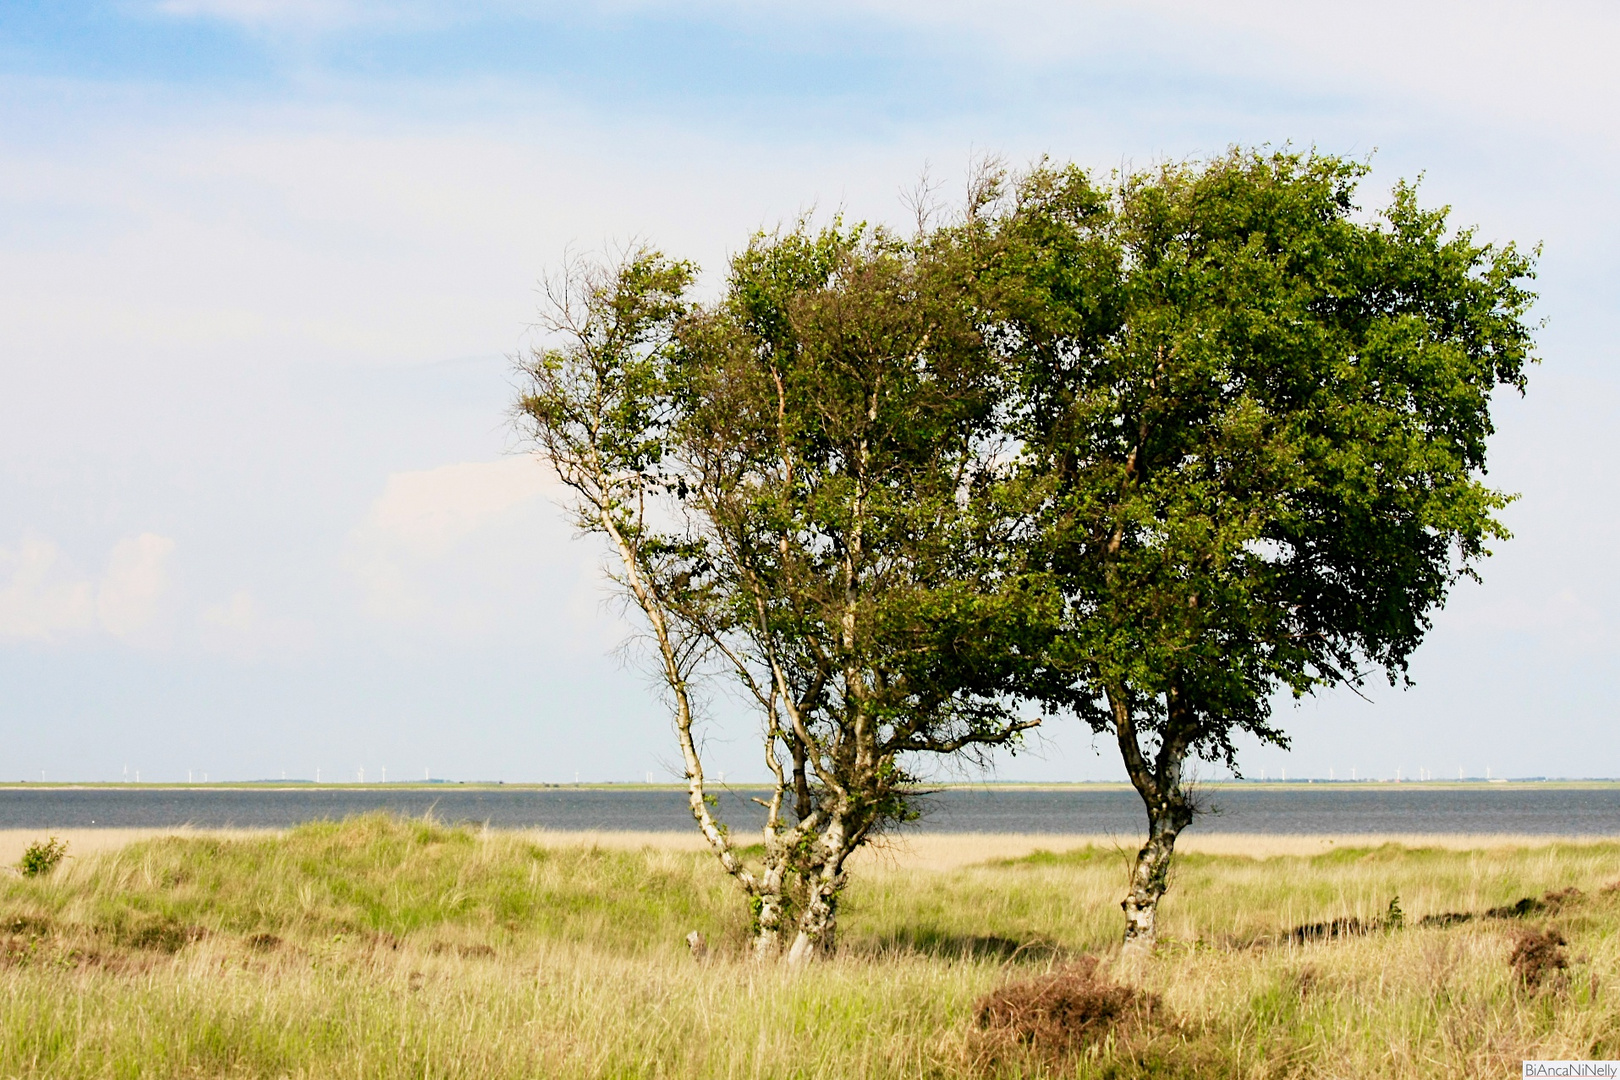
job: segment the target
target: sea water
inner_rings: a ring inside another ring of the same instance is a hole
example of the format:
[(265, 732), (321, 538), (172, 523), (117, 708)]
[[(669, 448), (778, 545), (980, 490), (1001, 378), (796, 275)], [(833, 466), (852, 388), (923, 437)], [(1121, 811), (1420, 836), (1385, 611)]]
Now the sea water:
[[(478, 787), (450, 784), (411, 788), (380, 784), (373, 787), (323, 788), (294, 786), (158, 788), (137, 786), (84, 788), (14, 787), (0, 789), (0, 828), (195, 827), (275, 828), (375, 811), (508, 828), (539, 828), (563, 831), (683, 831), (693, 828), (684, 790), (646, 787)], [(1188, 832), (1205, 834), (1502, 833), (1557, 835), (1620, 835), (1620, 785), (1583, 787), (1462, 784), (1440, 788), (1391, 784), (1210, 785), (1199, 792), (1204, 808)], [(1120, 787), (1080, 785), (1056, 788), (988, 785), (945, 789), (919, 797), (920, 819), (904, 827), (925, 832), (1140, 834), (1146, 825), (1141, 801), (1134, 791)], [(751, 799), (760, 792), (740, 788), (723, 791), (719, 810), (738, 828), (752, 828), (763, 812)]]

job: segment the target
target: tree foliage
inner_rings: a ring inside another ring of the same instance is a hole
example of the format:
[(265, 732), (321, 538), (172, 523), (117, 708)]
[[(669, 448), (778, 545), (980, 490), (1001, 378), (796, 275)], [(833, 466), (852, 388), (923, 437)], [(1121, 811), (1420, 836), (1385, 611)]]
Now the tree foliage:
[[(1532, 352), (1528, 255), (1478, 241), (1401, 184), (1381, 215), (1364, 216), (1353, 200), (1366, 166), (1328, 155), (1239, 151), (1098, 182), (1079, 168), (1041, 165), (1010, 183), (992, 170), (979, 178), (960, 217), (909, 236), (840, 223), (757, 236), (734, 260), (715, 300), (693, 300), (694, 268), (642, 249), (610, 267), (576, 267), (551, 293), (552, 344), (529, 357), (519, 417), (571, 490), (578, 524), (609, 539), (625, 594), (644, 612), (671, 698), (694, 818), (755, 906), (758, 954), (771, 957), (789, 929), (794, 960), (830, 946), (849, 853), (908, 814), (921, 760), (979, 754), (1017, 740), (1028, 704), (1068, 710), (1115, 740), (1148, 812), (1149, 831), (1126, 902), (1129, 936), (1150, 938), (1176, 836), (1193, 817), (1183, 773), (1194, 757), (1235, 765), (1243, 737), (1286, 745), (1272, 703), (1383, 674), (1398, 683), (1448, 593), (1506, 534), (1497, 516), (1510, 499), (1483, 482), (1493, 394), (1523, 387)], [(715, 673), (739, 680), (756, 709), (770, 774), (762, 861), (746, 861), (712, 808), (702, 769), (694, 689)]]
[(1421, 208), (1415, 188), (1403, 184), (1379, 218), (1361, 218), (1352, 197), (1366, 167), (1329, 156), (1234, 151), (1221, 159), (1128, 175), (1104, 191), (1079, 169), (1039, 169), (1026, 178), (1008, 222), (1015, 279), (1008, 329), (1025, 358), (1024, 470), (1043, 498), (1043, 525), (1031, 548), (1067, 598), (1060, 630), (1030, 691), (1118, 738), (1127, 769), (1149, 807), (1150, 837), (1127, 908), (1146, 906), (1146, 936), (1175, 833), (1192, 818), (1181, 775), (1190, 755), (1235, 765), (1238, 733), (1286, 746), (1271, 713), (1278, 689), (1299, 696), (1382, 672), (1398, 682), (1451, 586), (1507, 535), (1496, 515), (1510, 499), (1483, 483), (1494, 390), (1523, 387), (1531, 354), (1529, 258), (1448, 228), (1446, 211)]
[[(784, 918), (796, 919), (790, 959), (830, 948), (848, 856), (866, 840), (908, 816), (917, 755), (956, 755), (1005, 744), (1030, 725), (1011, 694), (1013, 673), (1034, 654), (1027, 636), (1042, 621), (1043, 600), (1007, 559), (1010, 529), (999, 492), (1011, 470), (1006, 417), (1016, 382), (987, 329), (997, 312), (985, 279), (988, 228), (971, 216), (906, 240), (880, 230), (834, 226), (758, 237), (733, 261), (723, 296), (708, 306), (679, 301), (683, 269), (641, 252), (587, 290), (589, 314), (571, 322), (569, 347), (540, 352), (527, 367), (533, 387), (520, 406), (543, 451), (578, 495), (579, 522), (613, 541), (628, 591), (647, 615), (675, 703), (695, 816), (757, 906), (760, 952), (771, 953)], [(705, 802), (690, 687), (704, 660), (718, 661), (742, 682), (761, 714), (766, 762), (777, 782), (767, 807), (764, 868), (745, 868)]]

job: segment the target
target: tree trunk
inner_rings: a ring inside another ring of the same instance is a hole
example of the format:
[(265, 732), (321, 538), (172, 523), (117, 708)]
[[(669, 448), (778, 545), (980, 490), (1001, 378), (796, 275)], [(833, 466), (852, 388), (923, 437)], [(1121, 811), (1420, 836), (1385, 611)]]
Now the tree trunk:
[(838, 898), (847, 880), (843, 867), (852, 847), (851, 838), (841, 817), (834, 815), (818, 842), (824, 853), (816, 873), (808, 878), (806, 892), (795, 938), (788, 952), (787, 961), (790, 966), (803, 966), (819, 956), (831, 954), (835, 944)]
[(1156, 939), (1156, 908), (1168, 885), (1176, 838), (1194, 817), (1194, 810), (1183, 784), (1183, 768), (1195, 727), (1195, 718), (1184, 697), (1173, 688), (1167, 696), (1167, 719), (1151, 766), (1141, 748), (1129, 697), (1122, 687), (1108, 687), (1107, 694), (1114, 717), (1115, 729), (1128, 775), (1143, 800), (1148, 819), (1148, 839), (1139, 852), (1133, 865), (1128, 892), (1121, 904), (1125, 914), (1124, 946), (1127, 950), (1150, 949)]
[[(724, 869), (747, 893), (755, 920), (752, 954), (756, 960), (772, 961), (779, 955), (782, 917), (785, 908), (784, 885), (789, 854), (767, 843), (766, 864), (761, 875), (754, 875), (734, 848), (730, 835), (710, 811), (703, 768), (693, 729), (693, 712), (686, 671), (665, 610), (664, 598), (644, 574), (638, 547), (614, 522), (610, 514), (602, 514), (603, 530), (614, 544), (633, 597), (648, 619), (659, 648), (665, 682), (676, 705), (674, 722), (685, 765), (689, 811)], [(771, 810), (771, 825), (776, 821), (785, 787), (780, 769), (775, 769), (777, 786)]]
[(756, 962), (767, 963), (776, 960), (780, 954), (781, 925), (784, 912), (784, 904), (782, 895), (761, 893), (757, 898), (757, 910), (752, 955)]
[(839, 880), (825, 887), (819, 880), (812, 883), (799, 923), (798, 930), (787, 957), (788, 966), (802, 966), (821, 956), (832, 954), (835, 944), (838, 893), (842, 890), (843, 881)]
[(769, 832), (765, 839), (765, 863), (750, 898), (754, 916), (752, 954), (754, 961), (764, 963), (775, 962), (781, 955), (782, 935), (790, 906), (787, 891), (787, 883), (792, 873), (791, 861), (793, 844), (779, 834)]
[(1144, 793), (1149, 815), (1149, 837), (1137, 856), (1132, 871), (1129, 890), (1122, 904), (1126, 920), (1124, 943), (1127, 948), (1151, 947), (1156, 938), (1156, 916), (1158, 903), (1167, 888), (1176, 838), (1193, 817), (1178, 781), (1164, 799), (1153, 800)]
[(795, 733), (790, 735), (789, 740), (793, 761), (792, 770), (792, 779), (795, 802), (794, 808), (797, 822), (804, 822), (812, 813), (812, 804), (807, 771), (807, 754), (803, 740)]

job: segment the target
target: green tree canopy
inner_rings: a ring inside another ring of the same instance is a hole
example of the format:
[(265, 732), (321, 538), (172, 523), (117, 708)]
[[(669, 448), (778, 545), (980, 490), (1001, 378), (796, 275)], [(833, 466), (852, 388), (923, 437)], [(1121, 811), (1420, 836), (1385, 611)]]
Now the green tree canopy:
[[(1150, 820), (1126, 905), (1128, 938), (1150, 938), (1176, 837), (1194, 814), (1183, 776), (1195, 757), (1235, 765), (1242, 737), (1287, 744), (1271, 710), (1280, 690), (1300, 696), (1381, 673), (1397, 683), (1448, 592), (1506, 535), (1497, 516), (1509, 499), (1483, 482), (1494, 392), (1522, 388), (1531, 354), (1531, 258), (1453, 229), (1403, 184), (1381, 215), (1363, 215), (1353, 198), (1365, 166), (1325, 155), (1234, 151), (1218, 159), (1125, 175), (1105, 187), (1078, 168), (1037, 167), (1006, 188), (995, 175), (976, 186), (960, 219), (909, 236), (837, 224), (756, 237), (732, 262), (720, 296), (705, 304), (691, 299), (692, 268), (647, 251), (565, 281), (551, 323), (562, 342), (530, 357), (520, 416), (576, 498), (579, 523), (611, 540), (626, 592), (646, 615), (673, 700), (694, 817), (756, 906), (759, 954), (774, 955), (778, 929), (797, 921), (791, 955), (800, 959), (830, 943), (848, 855), (874, 833), (907, 816), (919, 755), (954, 756), (1007, 744), (1029, 725), (1019, 700), (1067, 709), (1115, 739)], [(759, 709), (766, 762), (775, 778), (759, 867), (744, 860), (707, 800), (691, 689), (715, 666), (740, 680)]]
[(1025, 178), (1007, 221), (1008, 336), (1024, 357), (1023, 468), (1043, 514), (1031, 549), (1067, 598), (1062, 623), (1030, 692), (1117, 737), (1129, 775), (1147, 804), (1151, 831), (1126, 903), (1129, 936), (1149, 937), (1176, 833), (1192, 819), (1182, 771), (1193, 755), (1236, 766), (1237, 733), (1287, 745), (1272, 717), (1274, 694), (1359, 684), (1374, 669), (1398, 681), (1451, 586), (1507, 535), (1496, 515), (1510, 498), (1483, 483), (1494, 390), (1523, 387), (1531, 352), (1529, 257), (1449, 228), (1446, 209), (1423, 209), (1413, 187), (1402, 184), (1381, 216), (1362, 217), (1352, 198), (1365, 166), (1326, 155), (1235, 151), (1217, 160), (1132, 174), (1102, 190), (1082, 170), (1041, 168)]
[[(990, 278), (994, 229), (973, 214), (910, 238), (843, 225), (757, 237), (733, 260), (722, 296), (708, 305), (690, 301), (690, 268), (650, 252), (636, 252), (615, 269), (586, 271), (562, 288), (552, 325), (563, 341), (530, 357), (519, 417), (575, 496), (579, 524), (611, 541), (625, 591), (646, 616), (673, 702), (694, 817), (756, 907), (756, 952), (773, 956), (781, 928), (793, 927), (789, 958), (800, 961), (830, 946), (849, 855), (873, 835), (908, 816), (916, 760), (1003, 745), (1034, 723), (1019, 714), (1012, 676), (1035, 652), (1028, 636), (1051, 620), (1040, 596), (1018, 572), (1002, 488), (1014, 469), (1006, 420), (1018, 386), (1015, 367), (987, 330), (1000, 322)], [(748, 866), (706, 798), (693, 687), (716, 664), (741, 680), (761, 716), (765, 760), (777, 783), (767, 808), (762, 866)]]
[(801, 933), (816, 941), (828, 935), (847, 856), (870, 835), (906, 815), (911, 759), (1003, 744), (1030, 723), (1017, 715), (1010, 680), (1040, 600), (1002, 566), (1009, 529), (996, 495), (1008, 470), (1006, 408), (1013, 389), (1008, 361), (983, 331), (996, 312), (984, 281), (990, 235), (982, 223), (972, 220), (905, 240), (881, 231), (835, 228), (760, 238), (733, 261), (725, 298), (682, 326), (682, 420), (672, 453), (682, 464), (678, 490), (695, 524), (691, 587), (708, 590), (707, 625), (739, 663), (757, 700), (782, 712), (779, 741), (791, 768), (795, 815), (805, 831)]

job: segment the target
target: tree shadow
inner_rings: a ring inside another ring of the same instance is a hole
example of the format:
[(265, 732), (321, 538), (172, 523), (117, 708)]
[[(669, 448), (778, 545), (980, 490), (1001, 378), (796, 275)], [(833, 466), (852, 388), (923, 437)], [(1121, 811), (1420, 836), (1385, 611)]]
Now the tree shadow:
[(1064, 952), (1056, 942), (1035, 935), (1019, 938), (997, 935), (960, 934), (927, 927), (905, 927), (880, 936), (867, 945), (869, 949), (880, 954), (906, 953), (955, 960), (990, 960), (1010, 963), (1047, 962)]

